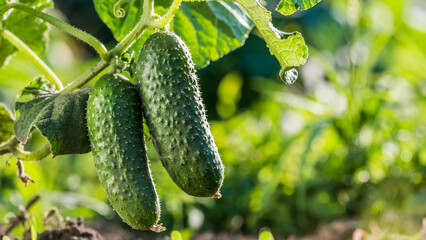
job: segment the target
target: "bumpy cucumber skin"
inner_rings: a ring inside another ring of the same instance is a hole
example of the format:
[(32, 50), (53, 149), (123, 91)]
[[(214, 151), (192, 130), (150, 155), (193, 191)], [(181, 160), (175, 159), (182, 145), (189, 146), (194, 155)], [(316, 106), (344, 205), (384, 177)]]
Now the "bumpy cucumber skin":
[(148, 38), (141, 49), (136, 67), (136, 78), (139, 83), (144, 115), (155, 147), (165, 168), (174, 182), (187, 194), (200, 197), (207, 197), (212, 196), (218, 192), (222, 184), (224, 176), (224, 169), (210, 130), (198, 85), (198, 81), (190, 53), (184, 42), (174, 33), (164, 32), (156, 32)]
[(160, 214), (160, 208), (159, 201), (152, 178), (146, 153), (146, 146), (144, 141), (141, 102), (137, 88), (123, 76), (118, 74), (105, 74), (98, 80), (92, 90), (88, 101), (87, 114), (87, 121), (93, 156), (100, 181), (110, 202), (115, 210), (127, 224), (136, 229), (147, 230), (158, 222)]

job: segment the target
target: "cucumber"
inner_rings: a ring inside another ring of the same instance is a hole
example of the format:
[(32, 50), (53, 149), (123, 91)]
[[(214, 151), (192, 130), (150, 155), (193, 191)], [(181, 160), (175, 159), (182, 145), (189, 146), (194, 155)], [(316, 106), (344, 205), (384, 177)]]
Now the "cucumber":
[(123, 76), (118, 74), (105, 74), (97, 81), (92, 90), (87, 105), (87, 118), (89, 137), (96, 167), (100, 181), (106, 195), (114, 209), (127, 224), (136, 229), (146, 230), (151, 228), (155, 230), (160, 214), (159, 199), (155, 189), (149, 166), (143, 132), (143, 119), (140, 99), (137, 88)]
[(139, 83), (144, 114), (153, 143), (165, 168), (173, 181), (185, 192), (190, 195), (202, 197), (220, 197), (219, 190), (222, 184), (224, 176), (224, 169), (210, 130), (198, 85), (198, 80), (189, 50), (183, 41), (175, 33), (165, 32), (156, 32), (147, 39), (140, 52), (136, 65), (135, 76)]

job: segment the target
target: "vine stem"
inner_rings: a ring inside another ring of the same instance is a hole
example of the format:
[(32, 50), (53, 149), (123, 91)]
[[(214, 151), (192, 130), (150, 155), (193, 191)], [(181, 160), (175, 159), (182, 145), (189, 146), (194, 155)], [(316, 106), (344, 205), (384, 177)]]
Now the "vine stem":
[(160, 18), (156, 20), (153, 20), (148, 23), (148, 26), (154, 28), (162, 28), (164, 27), (172, 20), (176, 13), (182, 1), (183, 0), (174, 0), (169, 9), (167, 13)]
[(50, 155), (51, 152), (49, 143), (48, 145), (47, 143), (44, 147), (37, 151), (33, 152), (29, 152), (22, 150), (18, 148), (15, 150), (14, 150), (13, 154), (19, 159), (23, 161), (38, 161)]
[(22, 3), (16, 2), (11, 3), (7, 3), (4, 9), (0, 12), (0, 16), (3, 16), (6, 11), (12, 8), (21, 10), (41, 19), (47, 22), (61, 30), (88, 44), (94, 48), (98, 53), (102, 59), (108, 61), (110, 56), (107, 52), (106, 48), (98, 39), (91, 35), (62, 21), (58, 19)]
[(19, 142), (16, 138), (16, 136), (13, 136), (8, 140), (0, 145), (0, 155), (11, 153), (19, 159), (23, 161), (37, 161), (41, 160), (46, 157), (51, 153), (49, 144), (47, 144), (42, 148), (39, 150), (35, 152), (30, 152), (22, 150), (19, 146)]
[[(84, 85), (108, 66), (110, 63), (111, 58), (121, 55), (125, 51), (143, 34), (144, 30), (148, 27), (147, 23), (153, 23), (159, 26), (162, 24), (166, 25), (172, 18), (176, 12), (182, 0), (175, 0), (172, 4), (171, 8), (166, 15), (156, 21), (153, 21), (153, 0), (141, 1), (141, 7), (143, 7), (143, 12), (139, 21), (129, 34), (110, 51), (106, 53), (106, 48), (94, 37), (55, 18), (20, 3), (12, 3), (8, 4), (6, 10), (0, 12), (0, 17), (7, 9), (14, 8), (20, 9), (40, 18), (48, 22), (75, 37), (86, 42), (97, 50), (101, 56), (101, 60), (88, 70), (72, 82), (62, 89), (62, 85), (58, 78), (58, 83), (60, 83), (61, 92), (70, 92)], [(7, 146), (0, 145), (0, 150), (1, 154), (11, 152), (19, 159), (23, 161), (37, 161), (43, 159), (51, 153), (49, 144), (47, 144), (41, 149), (35, 152), (26, 152), (18, 147), (19, 142), (13, 137), (8, 142)], [(7, 39), (14, 37), (15, 42), (21, 42), (24, 47), (26, 47), (33, 56), (29, 57), (31, 59), (38, 59), (37, 66), (41, 66), (44, 65), (43, 71), (50, 70), (51, 74), (49, 76), (55, 76), (57, 78), (49, 68), (18, 38), (9, 31), (5, 30), (0, 33)]]
[(61, 82), (57, 76), (55, 74), (29, 47), (16, 36), (14, 34), (7, 30), (2, 30), (0, 33), (2, 37), (3, 37), (9, 41), (9, 42), (26, 55), (33, 63), (46, 77), (49, 81), (56, 85), (56, 86), (60, 91), (63, 87), (63, 86)]
[(124, 39), (119, 42), (109, 53), (111, 57), (118, 56), (122, 54), (124, 52), (141, 36), (143, 32), (147, 27), (147, 23), (151, 21), (153, 13), (153, 0), (144, 0), (146, 1), (142, 1), (141, 6), (139, 6), (143, 8), (143, 12), (141, 17), (137, 24), (132, 30), (129, 34), (126, 35)]
[(76, 89), (84, 85), (103, 70), (109, 65), (109, 62), (106, 62), (106, 61), (102, 59), (98, 62), (88, 70), (72, 82), (65, 87), (61, 92), (61, 93), (66, 92), (71, 92)]
[(10, 150), (14, 148), (20, 143), (16, 140), (16, 136), (12, 136), (10, 139), (5, 142), (0, 144), (0, 155), (1, 155), (13, 152)]

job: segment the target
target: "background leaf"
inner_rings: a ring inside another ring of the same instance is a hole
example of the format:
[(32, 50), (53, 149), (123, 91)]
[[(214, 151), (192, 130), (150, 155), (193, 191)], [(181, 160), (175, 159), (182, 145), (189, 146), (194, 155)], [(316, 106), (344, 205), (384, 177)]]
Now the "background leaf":
[(293, 83), (297, 74), (296, 70), (292, 69), (299, 67), (305, 63), (308, 56), (308, 49), (303, 38), (299, 32), (288, 33), (280, 31), (273, 26), (271, 22), (271, 13), (268, 11), (255, 0), (237, 0), (238, 3), (246, 10), (250, 17), (254, 22), (264, 39), (266, 41), (271, 53), (278, 59), (282, 68), (280, 72), (280, 77), (287, 83)]
[[(246, 38), (253, 27), (253, 23), (247, 15), (239, 6), (232, 2), (183, 2), (171, 24), (170, 30), (174, 32), (184, 40), (191, 52), (195, 64), (200, 68), (207, 66), (210, 61), (216, 60), (233, 50), (243, 45)], [(136, 0), (124, 2), (121, 6), (127, 14), (122, 18), (115, 17), (113, 11), (116, 0), (94, 0), (97, 13), (110, 29), (117, 41), (120, 41), (136, 24), (141, 13), (141, 8), (138, 8), (140, 1)], [(138, 53), (144, 41), (154, 30), (148, 29), (144, 34), (131, 48)], [(155, 7), (155, 12), (160, 15), (166, 12), (166, 8), (161, 4)]]
[(312, 7), (316, 4), (320, 2), (322, 0), (281, 0), (276, 9), (279, 12), (284, 15), (289, 15), (293, 13), (298, 10), (304, 10), (308, 9)]
[[(18, 10), (12, 10), (12, 12), (1, 21), (2, 28), (8, 30), (18, 37), (32, 49), (36, 54), (41, 55), (44, 53), (48, 39), (48, 34), (45, 34), (48, 30), (47, 24), (41, 20), (36, 18), (31, 15)], [(4, 38), (0, 38), (0, 67), (4, 66), (7, 62), (7, 60), (17, 49)], [(53, 4), (51, 0), (21, 0), (20, 2), (27, 4), (34, 7), (39, 10), (42, 10), (51, 7)], [(0, 9), (4, 7), (6, 1), (0, 0)]]
[(6, 106), (1, 103), (0, 104), (0, 143), (2, 143), (10, 139), (13, 135), (13, 126), (14, 122), (13, 117), (9, 110), (6, 107)]
[(86, 119), (86, 103), (90, 92), (90, 88), (80, 90), (71, 93), (53, 94), (43, 95), (24, 103), (18, 101), (15, 106), (15, 111), (19, 112), (19, 116), (15, 123), (14, 128), (15, 134), (18, 140), (23, 143), (27, 142), (31, 128), (36, 127), (42, 135), (46, 137), (50, 144), (53, 156), (69, 154), (78, 154), (90, 152), (90, 143), (88, 137)]
[[(117, 0), (94, 0), (95, 9), (99, 16), (105, 24), (109, 27), (117, 41), (122, 40), (131, 30), (137, 23), (140, 15), (142, 14), (142, 8), (139, 8), (141, 1), (139, 0), (130, 0), (121, 2), (116, 7)], [(114, 15), (114, 5), (116, 12), (120, 10), (124, 11), (124, 17), (119, 18)]]
[(248, 16), (239, 6), (232, 2), (217, 1), (219, 2), (183, 2), (172, 23), (172, 30), (183, 39), (190, 50), (194, 62), (198, 68), (207, 66), (209, 62), (217, 60), (231, 51), (243, 45), (247, 37), (253, 26), (252, 22)]

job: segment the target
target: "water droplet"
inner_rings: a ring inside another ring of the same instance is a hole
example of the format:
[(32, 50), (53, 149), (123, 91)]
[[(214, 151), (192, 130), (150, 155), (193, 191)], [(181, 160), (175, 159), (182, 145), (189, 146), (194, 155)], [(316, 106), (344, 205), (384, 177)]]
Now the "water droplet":
[(296, 81), (298, 77), (298, 73), (296, 69), (293, 68), (289, 70), (285, 69), (287, 68), (282, 68), (279, 74), (281, 79), (287, 84), (292, 84)]

